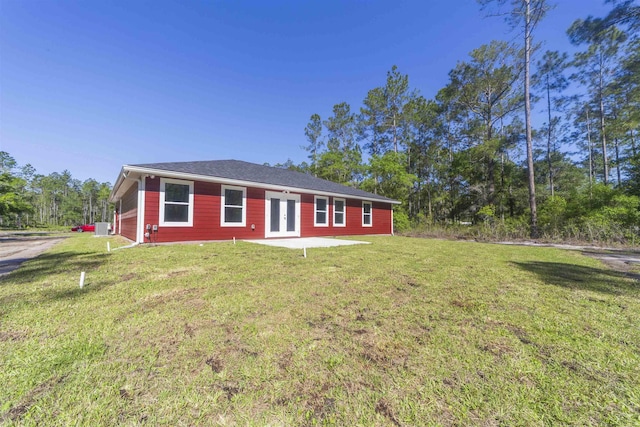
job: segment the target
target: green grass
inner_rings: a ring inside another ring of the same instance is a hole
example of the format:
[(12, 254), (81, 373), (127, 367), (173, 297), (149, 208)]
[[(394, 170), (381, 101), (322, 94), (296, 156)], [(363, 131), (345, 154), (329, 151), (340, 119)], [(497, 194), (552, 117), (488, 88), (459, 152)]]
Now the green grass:
[[(578, 253), (549, 248), (509, 246), (396, 237), (365, 237), (371, 245), (308, 250), (306, 260), (301, 252), (240, 242), (197, 245), (145, 246), (106, 253), (106, 240), (78, 234), (0, 281), (0, 422), (11, 425), (363, 425), (640, 425), (640, 284)], [(80, 271), (87, 271), (85, 289), (78, 289)], [(125, 243), (112, 238), (111, 247)]]

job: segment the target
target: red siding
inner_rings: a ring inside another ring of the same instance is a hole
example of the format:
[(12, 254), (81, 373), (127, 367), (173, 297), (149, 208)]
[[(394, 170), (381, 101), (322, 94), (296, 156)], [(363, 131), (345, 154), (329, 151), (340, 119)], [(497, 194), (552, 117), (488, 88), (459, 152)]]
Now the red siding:
[(372, 227), (362, 227), (362, 200), (346, 199), (346, 224), (342, 227), (333, 227), (333, 197), (329, 197), (329, 225), (326, 227), (318, 227), (314, 226), (315, 207), (315, 199), (313, 194), (303, 194), (301, 198), (302, 205), (301, 210), (301, 237), (333, 236), (348, 235), (385, 234), (391, 234), (391, 205), (378, 202), (373, 202), (372, 209)]
[[(195, 181), (194, 186), (194, 211), (192, 227), (174, 227), (158, 226), (158, 233), (152, 233), (152, 242), (211, 240), (228, 240), (234, 237), (241, 239), (265, 239), (265, 190), (251, 187), (247, 187), (246, 225), (242, 227), (224, 227), (220, 226), (221, 204), (221, 184)], [(345, 235), (380, 234), (391, 234), (391, 204), (373, 202), (373, 227), (362, 227), (362, 201), (346, 199), (346, 227), (333, 227), (333, 198), (329, 197), (329, 227), (314, 227), (314, 196), (310, 194), (301, 194), (301, 237)], [(145, 224), (159, 224), (160, 177), (146, 178), (145, 213)], [(253, 223), (256, 229), (250, 229)], [(123, 215), (123, 229), (125, 228)]]
[[(192, 227), (176, 227), (158, 226), (158, 232), (152, 235), (153, 242), (187, 241), (204, 240), (228, 240), (234, 237), (241, 239), (257, 239), (264, 238), (265, 233), (264, 226), (265, 213), (264, 208), (264, 202), (265, 194), (264, 190), (253, 188), (247, 188), (247, 198), (246, 219), (244, 227), (221, 227), (220, 223), (221, 207), (221, 184), (195, 181), (194, 186), (194, 211)], [(147, 177), (146, 184), (145, 211), (145, 224), (159, 224), (160, 194), (160, 178), (157, 177), (153, 179)], [(251, 224), (255, 224), (255, 230), (251, 229)]]
[(137, 231), (138, 199), (138, 186), (136, 182), (122, 197), (122, 212), (120, 213), (121, 217), (121, 230), (119, 230), (119, 234), (130, 239), (135, 241), (137, 237)]

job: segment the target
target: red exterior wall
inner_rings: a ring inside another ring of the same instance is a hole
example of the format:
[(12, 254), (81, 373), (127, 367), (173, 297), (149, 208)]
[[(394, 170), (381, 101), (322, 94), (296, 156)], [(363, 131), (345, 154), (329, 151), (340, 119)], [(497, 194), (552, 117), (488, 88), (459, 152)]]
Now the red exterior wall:
[[(239, 239), (265, 239), (265, 189), (247, 187), (246, 225), (242, 227), (224, 227), (220, 225), (221, 217), (221, 184), (194, 181), (194, 211), (192, 227), (174, 227), (158, 226), (158, 233), (152, 233), (151, 240), (145, 238), (145, 242), (158, 242), (212, 240), (229, 240), (235, 237)], [(310, 194), (301, 194), (301, 237), (345, 235), (380, 234), (391, 234), (391, 204), (373, 202), (372, 227), (362, 227), (362, 202), (358, 200), (346, 199), (346, 227), (333, 227), (333, 198), (329, 197), (329, 227), (314, 227), (314, 196)], [(160, 177), (146, 178), (145, 211), (145, 224), (159, 224), (160, 194)], [(125, 229), (124, 214), (122, 229)], [(253, 223), (256, 229), (250, 229)]]
[(329, 221), (327, 227), (318, 227), (314, 226), (315, 209), (315, 197), (311, 194), (303, 194), (301, 197), (301, 237), (335, 236), (346, 235), (389, 234), (392, 232), (391, 225), (392, 221), (391, 216), (391, 205), (385, 203), (373, 202), (372, 209), (372, 227), (362, 227), (362, 200), (346, 199), (346, 222), (345, 226), (339, 227), (333, 227), (333, 197), (329, 197), (328, 210)]
[[(152, 242), (159, 242), (209, 240), (228, 240), (234, 237), (241, 239), (259, 239), (265, 236), (264, 224), (265, 218), (264, 204), (265, 194), (264, 190), (249, 187), (246, 194), (247, 198), (246, 219), (244, 227), (221, 227), (221, 184), (195, 181), (194, 186), (194, 211), (192, 227), (174, 227), (158, 226), (158, 233), (152, 233)], [(160, 194), (160, 178), (146, 178), (145, 211), (145, 224), (159, 224)], [(251, 224), (255, 224), (255, 230), (251, 229)], [(150, 239), (145, 239), (146, 243)]]
[(137, 237), (137, 231), (138, 199), (138, 187), (136, 182), (122, 197), (122, 212), (120, 212), (121, 218), (121, 230), (118, 230), (121, 235), (135, 241)]

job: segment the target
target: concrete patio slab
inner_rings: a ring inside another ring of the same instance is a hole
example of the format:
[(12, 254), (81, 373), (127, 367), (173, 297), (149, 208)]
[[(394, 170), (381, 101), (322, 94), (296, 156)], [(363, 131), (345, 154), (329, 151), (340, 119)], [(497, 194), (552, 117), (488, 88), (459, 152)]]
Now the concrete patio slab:
[(350, 240), (343, 240), (331, 238), (309, 237), (307, 238), (289, 238), (269, 240), (245, 240), (248, 242), (271, 246), (288, 248), (292, 249), (315, 248), (328, 247), (345, 246), (361, 244), (369, 244), (369, 242)]

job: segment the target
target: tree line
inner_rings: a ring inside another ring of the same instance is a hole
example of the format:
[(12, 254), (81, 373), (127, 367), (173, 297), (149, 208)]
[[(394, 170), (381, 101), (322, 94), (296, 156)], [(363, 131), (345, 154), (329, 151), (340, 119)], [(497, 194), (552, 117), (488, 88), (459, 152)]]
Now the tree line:
[(66, 170), (60, 173), (56, 172), (46, 175), (38, 174), (34, 167), (29, 164), (20, 167), (8, 152), (0, 151), (0, 227), (11, 228), (68, 226), (99, 221), (106, 222), (110, 221), (112, 208), (108, 201), (112, 186), (109, 182), (100, 183), (93, 179), (88, 179), (83, 182), (73, 178), (70, 172)]
[[(409, 77), (393, 65), (384, 84), (368, 91), (357, 111), (344, 101), (335, 105), (329, 118), (313, 114), (304, 130), (309, 161), (295, 166), (291, 161), (281, 165), (402, 201), (394, 215), (397, 229), (471, 222), (516, 236), (572, 237), (591, 240), (624, 239), (638, 235), (640, 221), (640, 149), (638, 138), (640, 123), (640, 7), (633, 0), (610, 1), (612, 8), (607, 16), (577, 19), (566, 32), (577, 53), (543, 50), (534, 33), (538, 24), (553, 9), (546, 0), (478, 0), (491, 16), (502, 16), (521, 35), (516, 43), (496, 40), (475, 49), (449, 72), (449, 82), (430, 100), (409, 85)], [(539, 117), (542, 123), (532, 127), (532, 116)]]

